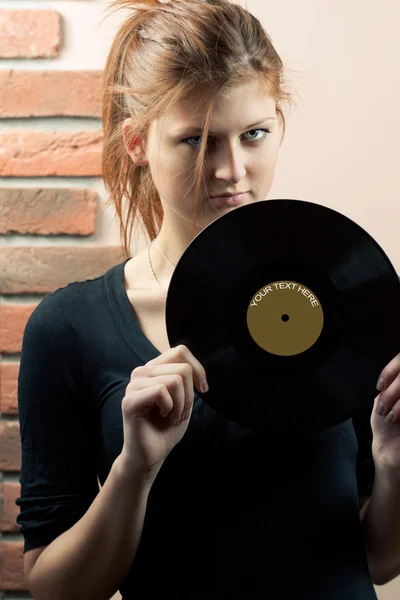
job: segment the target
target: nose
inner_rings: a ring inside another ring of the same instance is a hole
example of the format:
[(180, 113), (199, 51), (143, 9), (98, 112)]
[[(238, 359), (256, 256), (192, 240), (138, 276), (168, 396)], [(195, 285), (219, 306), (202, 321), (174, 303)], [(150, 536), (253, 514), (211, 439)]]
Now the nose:
[(232, 143), (226, 143), (213, 153), (213, 171), (214, 177), (218, 180), (222, 180), (230, 183), (235, 184), (242, 180), (246, 173), (244, 152), (242, 148), (236, 146)]

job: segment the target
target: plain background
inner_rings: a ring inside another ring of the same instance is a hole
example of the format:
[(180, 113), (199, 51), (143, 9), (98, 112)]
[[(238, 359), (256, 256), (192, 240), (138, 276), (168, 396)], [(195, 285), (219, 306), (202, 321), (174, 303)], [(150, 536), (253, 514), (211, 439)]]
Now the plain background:
[[(400, 91), (400, 38), (398, 26), (400, 19), (400, 2), (396, 0), (333, 0), (251, 0), (241, 3), (259, 18), (270, 35), (287, 68), (291, 86), (296, 92), (297, 107), (287, 119), (288, 128), (279, 159), (274, 183), (268, 198), (293, 198), (316, 202), (339, 211), (352, 219), (371, 234), (389, 257), (396, 270), (400, 274), (400, 248), (398, 230), (400, 215), (399, 193), (400, 185), (399, 151), (400, 125), (398, 98)], [(49, 62), (44, 60), (29, 61), (29, 69), (102, 69), (113, 37), (123, 14), (109, 18), (101, 24), (102, 11), (109, 3), (102, 0), (35, 1), (31, 0), (0, 0), (0, 8), (53, 8), (63, 15), (65, 42), (60, 57)], [(119, 243), (118, 227), (112, 208), (100, 209), (95, 234), (90, 243)], [(385, 586), (376, 588), (379, 600), (394, 600), (400, 597), (400, 577)], [(107, 199), (101, 180), (94, 179), (89, 186), (97, 190), (102, 201)], [(2, 66), (24, 67), (24, 61), (4, 60)], [(32, 243), (16, 235), (12, 242), (17, 245)], [(146, 242), (142, 236), (132, 252), (142, 249)], [(78, 128), (77, 123), (67, 121), (64, 128)], [(24, 185), (23, 179), (15, 178), (12, 185)], [(65, 184), (52, 180), (52, 185)]]

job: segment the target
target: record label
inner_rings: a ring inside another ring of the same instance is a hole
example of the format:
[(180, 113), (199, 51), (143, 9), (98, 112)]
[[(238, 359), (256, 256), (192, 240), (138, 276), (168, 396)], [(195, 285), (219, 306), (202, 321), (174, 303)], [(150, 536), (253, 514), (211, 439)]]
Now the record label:
[(324, 322), (324, 313), (320, 302), (315, 294), (305, 286), (297, 282), (296, 281), (274, 281), (259, 289), (250, 302), (247, 312), (247, 325), (252, 339), (263, 349), (272, 354), (283, 356), (290, 356), (300, 354), (312, 346), (320, 337)]

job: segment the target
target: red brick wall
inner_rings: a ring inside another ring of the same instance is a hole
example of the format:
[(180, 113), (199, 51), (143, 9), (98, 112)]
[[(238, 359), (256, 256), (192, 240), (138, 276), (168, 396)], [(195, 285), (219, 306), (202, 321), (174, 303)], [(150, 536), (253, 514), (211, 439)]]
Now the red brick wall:
[[(100, 71), (57, 71), (51, 63), (62, 52), (66, 25), (62, 26), (62, 16), (56, 10), (48, 10), (38, 0), (37, 10), (19, 9), (0, 9), (0, 117), (7, 125), (0, 134), (0, 286), (0, 585), (0, 591), (18, 592), (27, 590), (23, 575), (23, 539), (16, 521), (19, 509), (14, 500), (20, 495), (19, 472), (21, 464), (17, 396), (17, 381), (23, 331), (30, 314), (43, 295), (71, 282), (98, 276), (125, 258), (121, 246), (106, 246), (95, 236), (98, 199), (90, 187), (72, 185), (74, 176), (89, 182), (100, 175), (100, 160), (102, 144), (100, 113)], [(91, 127), (86, 130), (84, 125), (74, 131), (62, 129), (63, 118), (90, 118)], [(49, 67), (30, 69), (29, 65), (42, 58), (48, 59)], [(23, 68), (9, 68), (6, 59), (22, 59)], [(73, 236), (70, 243), (60, 242), (60, 236)], [(54, 186), (54, 177), (63, 177), (59, 185)], [(49, 127), (44, 123), (49, 116), (54, 127)], [(43, 183), (47, 177), (52, 177), (52, 183)], [(13, 127), (13, 119), (18, 119), (17, 126)], [(23, 128), (24, 118), (29, 126)], [(41, 177), (39, 186), (34, 180)]]

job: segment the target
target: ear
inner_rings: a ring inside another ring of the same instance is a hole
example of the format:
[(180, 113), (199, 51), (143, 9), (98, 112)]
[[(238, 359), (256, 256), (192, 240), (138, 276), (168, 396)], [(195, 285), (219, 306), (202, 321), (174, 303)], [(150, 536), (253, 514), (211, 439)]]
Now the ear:
[(144, 146), (144, 142), (143, 138), (139, 135), (134, 133), (132, 126), (132, 118), (126, 118), (122, 126), (122, 130), (124, 142), (125, 147), (129, 155), (134, 163), (139, 166), (143, 166), (148, 165), (148, 163)]

